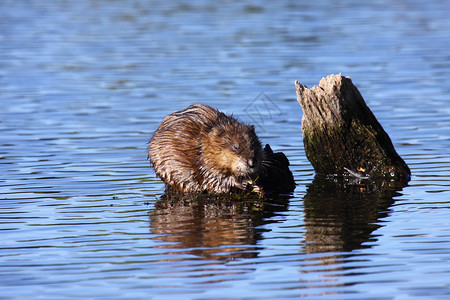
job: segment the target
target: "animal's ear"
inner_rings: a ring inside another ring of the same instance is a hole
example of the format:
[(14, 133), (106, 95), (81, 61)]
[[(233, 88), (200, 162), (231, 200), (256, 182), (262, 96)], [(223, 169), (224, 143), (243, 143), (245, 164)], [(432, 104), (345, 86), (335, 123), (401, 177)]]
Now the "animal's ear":
[(210, 137), (216, 135), (220, 134), (219, 133), (219, 128), (218, 130), (217, 126), (213, 127), (208, 133), (208, 137), (209, 135)]
[(255, 129), (254, 125), (249, 125), (250, 130), (255, 131)]

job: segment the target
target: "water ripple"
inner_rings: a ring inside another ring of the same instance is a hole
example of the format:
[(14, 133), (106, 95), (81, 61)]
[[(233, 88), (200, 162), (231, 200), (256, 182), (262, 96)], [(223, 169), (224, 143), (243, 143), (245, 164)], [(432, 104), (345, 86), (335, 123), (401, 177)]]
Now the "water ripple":
[[(254, 299), (317, 298), (340, 299), (444, 298), (449, 296), (449, 258), (450, 133), (448, 5), (442, 1), (388, 3), (384, 0), (369, 3), (321, 1), (312, 3), (281, 1), (261, 4), (247, 1), (229, 3), (198, 0), (185, 3), (178, 1), (145, 3), (139, 0), (54, 2), (5, 0), (0, 5), (0, 91), (2, 107), (0, 114), (0, 288), (4, 299), (66, 298), (131, 298)], [(257, 202), (165, 200), (164, 186), (151, 170), (146, 150), (148, 140), (164, 116), (195, 102), (207, 103), (255, 125), (260, 139), (288, 156), (297, 185), (293, 194)], [(362, 185), (317, 177), (306, 157), (301, 138), (301, 109), (296, 101), (294, 79), (312, 87), (325, 75), (341, 73), (351, 78), (411, 169), (413, 177), (406, 187), (391, 183)]]

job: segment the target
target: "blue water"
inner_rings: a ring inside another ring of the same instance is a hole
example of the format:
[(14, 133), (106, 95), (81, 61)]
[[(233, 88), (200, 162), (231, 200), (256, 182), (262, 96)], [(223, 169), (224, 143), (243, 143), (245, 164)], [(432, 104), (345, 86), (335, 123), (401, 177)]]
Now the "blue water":
[[(148, 299), (279, 299), (303, 297), (309, 299), (446, 299), (450, 297), (450, 23), (448, 1), (351, 1), (275, 2), (177, 1), (5, 1), (0, 2), (0, 281), (0, 299)], [(193, 103), (207, 103), (256, 126), (260, 139), (288, 156), (297, 185), (294, 194), (256, 203), (224, 201), (164, 201), (164, 187), (147, 162), (146, 144), (164, 116)], [(412, 180), (402, 188), (363, 186), (317, 178), (305, 155), (301, 135), (301, 109), (296, 99), (294, 80), (311, 87), (326, 75), (339, 73), (349, 75), (413, 172)]]

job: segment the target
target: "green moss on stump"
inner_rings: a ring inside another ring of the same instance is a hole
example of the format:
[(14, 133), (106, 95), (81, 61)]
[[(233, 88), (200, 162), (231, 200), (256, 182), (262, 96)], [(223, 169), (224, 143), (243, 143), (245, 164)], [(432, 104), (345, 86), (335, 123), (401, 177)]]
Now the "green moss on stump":
[(363, 177), (396, 178), (407, 179), (410, 175), (410, 169), (395, 150), (391, 140), (366, 104), (361, 95), (350, 79), (340, 75), (331, 75), (322, 79), (318, 86), (309, 89), (296, 81), (298, 100), (303, 110), (302, 127), (303, 139), (306, 155), (316, 171), (322, 174), (331, 174), (341, 176), (351, 174)]

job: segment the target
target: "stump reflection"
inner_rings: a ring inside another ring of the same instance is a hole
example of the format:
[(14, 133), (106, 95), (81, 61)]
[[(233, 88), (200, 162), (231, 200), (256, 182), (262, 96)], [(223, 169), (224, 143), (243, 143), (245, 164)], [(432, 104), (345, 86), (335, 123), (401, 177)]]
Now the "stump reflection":
[(381, 226), (379, 220), (387, 216), (391, 205), (394, 201), (393, 197), (402, 194), (398, 193), (407, 183), (379, 181), (368, 181), (340, 178), (328, 178), (317, 174), (313, 181), (308, 187), (304, 200), (305, 212), (306, 240), (305, 249), (307, 253), (339, 252), (371, 247), (365, 243), (376, 240), (372, 232)]

